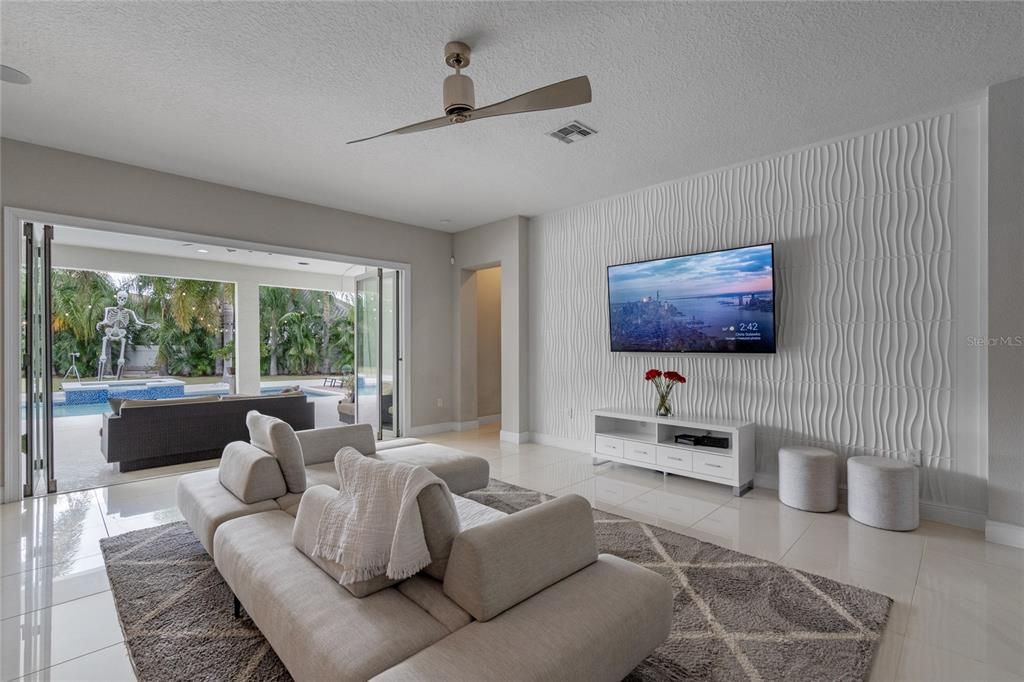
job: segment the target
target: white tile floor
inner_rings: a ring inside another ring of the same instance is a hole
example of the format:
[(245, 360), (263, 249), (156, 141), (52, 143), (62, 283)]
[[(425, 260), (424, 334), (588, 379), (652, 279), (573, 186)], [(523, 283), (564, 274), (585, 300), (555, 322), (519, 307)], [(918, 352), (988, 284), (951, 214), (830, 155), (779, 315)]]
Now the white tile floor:
[[(824, 515), (805, 513), (780, 505), (773, 491), (757, 489), (737, 500), (723, 487), (612, 464), (595, 466), (588, 455), (532, 444), (500, 444), (495, 427), (472, 432), (441, 434), (429, 438), (488, 458), (494, 477), (554, 494), (580, 493), (598, 507), (768, 559), (888, 594), (897, 601), (874, 666), (872, 680), (1024, 680), (1024, 551), (983, 542), (982, 533), (926, 522), (914, 533), (890, 533), (861, 526), (840, 512)], [(2, 506), (0, 533), (0, 625), (0, 672), (3, 680), (134, 680), (99, 551), (99, 538), (180, 519), (173, 501), (176, 475)]]

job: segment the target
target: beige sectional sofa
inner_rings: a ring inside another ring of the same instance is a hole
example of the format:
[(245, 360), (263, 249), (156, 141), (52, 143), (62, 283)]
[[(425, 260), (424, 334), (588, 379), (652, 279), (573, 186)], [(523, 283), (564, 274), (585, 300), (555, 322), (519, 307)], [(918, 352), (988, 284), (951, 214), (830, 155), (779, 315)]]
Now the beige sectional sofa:
[[(177, 485), (176, 496), (178, 508), (207, 551), (214, 556), (213, 538), (216, 529), (227, 520), (265, 511), (284, 510), (294, 516), (305, 487), (322, 484), (338, 489), (339, 485), (333, 459), (339, 449), (348, 446), (384, 461), (405, 461), (424, 466), (446, 482), (452, 492), (457, 494), (486, 487), (489, 480), (489, 464), (485, 459), (451, 448), (410, 438), (376, 443), (371, 425), (353, 425), (294, 431), (300, 450), (298, 460), (304, 469), (305, 486), (289, 488), (279, 468), (283, 460), (244, 442), (231, 443), (225, 448), (219, 469), (210, 469), (182, 476)], [(224, 482), (237, 486), (234, 492), (225, 487)]]
[[(620, 680), (649, 655), (668, 636), (672, 614), (672, 591), (667, 581), (657, 573), (613, 556), (597, 554), (592, 511), (587, 500), (572, 494), (508, 515), (457, 495), (487, 485), (487, 461), (450, 448), (411, 439), (375, 445), (369, 427), (354, 426), (293, 433), (303, 455), (302, 482), (287, 450), (295, 445), (282, 430), (269, 441), (254, 433), (253, 444), (239, 443), (222, 457), (221, 471), (201, 472), (181, 478), (178, 490), (179, 507), (213, 557), (225, 581), (296, 680)], [(439, 486), (427, 486), (418, 498), (432, 564), (404, 582), (377, 577), (358, 589), (340, 585), (331, 562), (310, 557), (320, 513), (339, 487), (332, 457), (345, 444), (379, 459), (406, 461), (427, 466), (451, 488), (460, 524), (441, 523), (431, 526)]]

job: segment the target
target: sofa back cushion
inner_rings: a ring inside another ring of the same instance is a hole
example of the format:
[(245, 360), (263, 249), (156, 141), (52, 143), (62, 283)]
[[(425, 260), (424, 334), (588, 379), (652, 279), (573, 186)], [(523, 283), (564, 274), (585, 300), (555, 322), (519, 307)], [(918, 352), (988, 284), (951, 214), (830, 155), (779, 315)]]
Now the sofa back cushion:
[(218, 477), (221, 485), (246, 504), (252, 504), (263, 501), (272, 500), (286, 494), (287, 486), (276, 458), (251, 444), (236, 440), (225, 447), (219, 464)]
[(478, 620), (486, 621), (596, 561), (597, 551), (591, 505), (579, 495), (567, 495), (463, 531), (454, 541), (444, 580), (444, 593)]
[(199, 396), (175, 398), (157, 399), (125, 399), (121, 401), (117, 414), (124, 416), (125, 411), (130, 411), (134, 414), (136, 410), (140, 410), (166, 407), (170, 406), (200, 404), (205, 403), (215, 403), (219, 401), (219, 397), (215, 395), (209, 396)]
[[(443, 578), (454, 539), (459, 534), (459, 520), (451, 495), (441, 485), (429, 485), (421, 491), (417, 499), (423, 524), (425, 541), (432, 561), (422, 572), (439, 579)], [(302, 497), (299, 505), (293, 532), (293, 544), (336, 581), (340, 580), (342, 569), (341, 564), (313, 555), (318, 525), (325, 506), (339, 495), (338, 491), (330, 486), (318, 485), (309, 488)], [(363, 597), (400, 582), (381, 575), (364, 581), (342, 585), (355, 596)]]
[(264, 415), (254, 410), (247, 412), (246, 423), (252, 445), (272, 455), (277, 459), (289, 492), (300, 493), (306, 489), (306, 475), (301, 446), (292, 427), (281, 419)]
[(331, 462), (332, 466), (336, 455), (343, 447), (351, 447), (365, 455), (373, 455), (376, 451), (376, 443), (372, 426), (368, 424), (356, 424), (344, 426), (337, 426), (302, 430), (296, 433), (301, 445), (306, 466)]

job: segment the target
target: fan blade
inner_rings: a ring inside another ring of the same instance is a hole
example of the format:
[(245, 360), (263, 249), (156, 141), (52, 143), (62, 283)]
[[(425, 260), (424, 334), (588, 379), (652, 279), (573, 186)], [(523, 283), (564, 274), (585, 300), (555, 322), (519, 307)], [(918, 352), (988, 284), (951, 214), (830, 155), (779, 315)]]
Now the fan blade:
[(581, 76), (542, 87), (494, 104), (477, 109), (470, 116), (471, 121), (482, 118), (521, 113), (556, 109), (585, 104), (592, 101), (592, 92), (588, 76)]
[[(521, 113), (557, 109), (589, 103), (592, 99), (591, 85), (587, 76), (580, 76), (536, 89), (497, 103), (472, 111), (467, 122), (482, 118)], [(446, 116), (410, 125), (365, 138), (350, 141), (346, 144), (352, 144), (390, 135), (419, 132), (452, 125), (451, 120)]]
[(365, 138), (350, 141), (346, 144), (352, 144), (390, 135), (413, 133), (447, 126), (452, 124), (448, 117), (446, 116), (413, 124)]

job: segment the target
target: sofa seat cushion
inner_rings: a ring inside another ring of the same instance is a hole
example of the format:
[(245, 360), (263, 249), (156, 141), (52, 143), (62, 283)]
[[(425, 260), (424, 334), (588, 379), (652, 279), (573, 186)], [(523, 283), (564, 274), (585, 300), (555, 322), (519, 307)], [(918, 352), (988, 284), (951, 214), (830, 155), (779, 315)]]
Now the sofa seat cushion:
[(599, 560), (486, 623), (475, 621), (375, 678), (375, 682), (411, 682), (425, 680), (577, 680), (591, 682), (617, 682), (624, 678), (666, 639), (672, 622), (672, 589), (667, 580), (653, 571), (612, 555), (600, 555)]
[(429, 613), (440, 622), (452, 633), (472, 622), (472, 616), (460, 607), (443, 592), (443, 585), (441, 581), (423, 574), (418, 574), (399, 583), (396, 588), (405, 596)]
[(459, 494), (487, 487), (489, 480), (489, 465), (487, 460), (452, 448), (432, 443), (420, 443), (401, 447), (379, 450), (374, 456), (383, 461), (398, 461), (423, 466), (445, 481), (453, 494)]
[(213, 554), (213, 539), (216, 529), (223, 523), (232, 519), (265, 511), (276, 510), (280, 507), (275, 500), (268, 500), (247, 504), (234, 495), (221, 484), (218, 469), (209, 469), (186, 475), (180, 478), (176, 485), (176, 502), (179, 510), (208, 553)]
[(317, 485), (328, 485), (336, 489), (340, 488), (340, 483), (338, 477), (333, 461), (306, 466), (307, 489)]
[(505, 512), (492, 508), (470, 499), (455, 495), (453, 497), (460, 522), (460, 526), (462, 531), (503, 518), (508, 515)]
[(390, 668), (448, 635), (450, 631), (426, 611), (391, 587), (363, 599), (355, 598), (292, 545), (293, 518), (281, 510), (235, 519), (222, 525), (216, 533), (214, 543), (217, 568), (295, 680), (366, 680)]
[(399, 438), (391, 440), (383, 441), (376, 444), (376, 451), (388, 450), (401, 447), (406, 447), (412, 445), (416, 445), (426, 443), (423, 440), (415, 438)]

